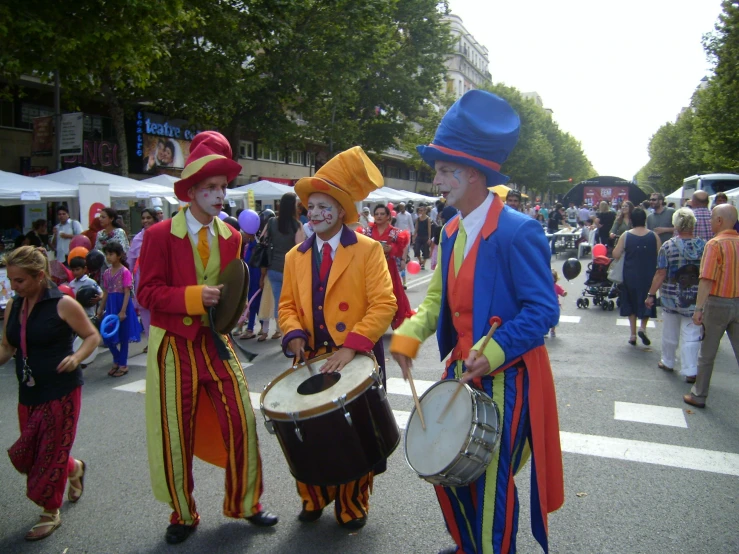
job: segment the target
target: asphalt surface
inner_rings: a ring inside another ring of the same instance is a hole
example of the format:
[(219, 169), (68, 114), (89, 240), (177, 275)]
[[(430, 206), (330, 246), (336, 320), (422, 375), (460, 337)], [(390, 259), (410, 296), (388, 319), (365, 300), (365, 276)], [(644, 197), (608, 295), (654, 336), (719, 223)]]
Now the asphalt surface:
[[(628, 456), (658, 445), (689, 447), (697, 451), (669, 451), (664, 457), (639, 461), (569, 451), (564, 452), (566, 499), (563, 508), (549, 517), (550, 551), (564, 553), (739, 553), (739, 398), (739, 372), (728, 339), (724, 338), (716, 362), (707, 409), (701, 411), (683, 404), (681, 396), (690, 390), (679, 375), (658, 370), (661, 322), (651, 329), (652, 347), (628, 346), (628, 327), (616, 326), (617, 312), (575, 308), (575, 300), (583, 289), (584, 273), (573, 282), (560, 282), (570, 295), (563, 299), (562, 315), (581, 317), (580, 323), (560, 323), (555, 339), (546, 338), (555, 376), (561, 430), (568, 435), (630, 440)], [(41, 543), (25, 543), (23, 536), (37, 520), (40, 510), (25, 497), (25, 479), (13, 469), (7, 457), (0, 455), (0, 552), (69, 553), (223, 552), (296, 553), (434, 553), (450, 544), (431, 485), (418, 478), (405, 462), (402, 444), (388, 461), (388, 472), (376, 478), (368, 525), (358, 533), (350, 533), (337, 526), (329, 509), (316, 524), (301, 524), (296, 518), (301, 506), (283, 455), (275, 438), (267, 434), (257, 413), (265, 487), (263, 506), (282, 517), (278, 526), (265, 530), (222, 516), (224, 471), (196, 460), (194, 469), (195, 495), (202, 520), (198, 530), (183, 544), (172, 548), (163, 541), (170, 510), (151, 495), (145, 443), (144, 394), (113, 389), (145, 378), (142, 356), (135, 358), (144, 345), (132, 345), (130, 373), (116, 380), (107, 376), (111, 354), (103, 352), (86, 371), (82, 410), (73, 455), (88, 462), (85, 494), (77, 505), (63, 504), (61, 528)], [(261, 343), (252, 340), (241, 343), (260, 355), (245, 369), (251, 392), (257, 392), (289, 366), (276, 341)], [(17, 439), (17, 384), (11, 363), (0, 367), (0, 442), (6, 449)], [(613, 419), (615, 401), (675, 408), (685, 416), (686, 428)], [(517, 477), (521, 505), (518, 552), (541, 552), (531, 534), (529, 519), (529, 464)], [(434, 336), (424, 343), (413, 374), (418, 381), (436, 381), (443, 370)], [(685, 470), (680, 459), (705, 450), (731, 454), (725, 463)], [(412, 307), (422, 302), (430, 272), (422, 272), (408, 292)], [(412, 397), (390, 392), (392, 409), (407, 412), (412, 409)], [(389, 360), (388, 377), (401, 377), (399, 367)], [(558, 269), (565, 258), (553, 262)]]

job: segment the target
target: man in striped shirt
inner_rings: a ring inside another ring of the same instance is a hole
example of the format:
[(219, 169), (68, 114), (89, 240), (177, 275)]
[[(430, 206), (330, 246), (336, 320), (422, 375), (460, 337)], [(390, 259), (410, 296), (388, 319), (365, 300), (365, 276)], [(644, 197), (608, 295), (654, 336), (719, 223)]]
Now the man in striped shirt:
[(704, 409), (715, 359), (723, 333), (727, 332), (739, 365), (739, 234), (734, 228), (737, 222), (737, 209), (728, 203), (714, 207), (711, 216), (711, 225), (715, 236), (706, 244), (700, 266), (700, 279), (693, 321), (695, 325), (703, 324), (705, 332), (699, 355), (697, 379), (690, 393), (683, 396), (685, 403)]
[(713, 238), (714, 235), (711, 224), (711, 213), (708, 208), (709, 202), (709, 197), (706, 191), (698, 190), (692, 196), (690, 206), (696, 218), (696, 222), (694, 230), (694, 236), (703, 240), (708, 241)]

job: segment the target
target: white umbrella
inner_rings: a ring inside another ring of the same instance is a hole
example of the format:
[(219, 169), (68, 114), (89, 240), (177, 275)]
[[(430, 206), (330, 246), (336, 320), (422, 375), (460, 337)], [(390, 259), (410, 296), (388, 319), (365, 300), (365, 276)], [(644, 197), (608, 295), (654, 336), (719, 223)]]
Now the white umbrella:
[(78, 197), (78, 187), (45, 181), (8, 172), (0, 171), (0, 205), (14, 205), (39, 202), (45, 202)]

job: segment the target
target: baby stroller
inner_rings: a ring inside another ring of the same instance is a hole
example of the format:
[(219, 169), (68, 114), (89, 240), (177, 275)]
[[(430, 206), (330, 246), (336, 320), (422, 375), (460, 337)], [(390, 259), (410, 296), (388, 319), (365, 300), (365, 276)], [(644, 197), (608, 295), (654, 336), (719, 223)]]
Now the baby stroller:
[(596, 256), (588, 266), (586, 273), (588, 277), (585, 282), (585, 289), (581, 292), (582, 297), (577, 299), (576, 304), (578, 308), (588, 309), (590, 302), (589, 297), (593, 297), (593, 304), (597, 306), (600, 305), (603, 311), (613, 311), (615, 307), (619, 304), (618, 297), (619, 295), (617, 285), (608, 280), (608, 270), (612, 261), (611, 259), (605, 256)]

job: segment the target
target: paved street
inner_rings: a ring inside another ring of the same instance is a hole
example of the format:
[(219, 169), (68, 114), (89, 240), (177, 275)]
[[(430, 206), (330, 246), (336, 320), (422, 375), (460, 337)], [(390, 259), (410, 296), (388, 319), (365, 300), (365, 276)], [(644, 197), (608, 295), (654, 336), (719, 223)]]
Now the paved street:
[[(572, 282), (560, 282), (570, 295), (563, 299), (562, 319), (555, 339), (546, 338), (555, 374), (564, 457), (566, 505), (549, 519), (551, 552), (568, 553), (739, 553), (739, 372), (727, 338), (721, 343), (707, 410), (688, 409), (680, 397), (690, 389), (680, 376), (658, 370), (661, 323), (650, 329), (652, 347), (627, 345), (629, 329), (619, 324), (618, 311), (606, 312), (593, 306), (585, 310), (574, 307), (586, 274)], [(155, 501), (150, 491), (145, 442), (143, 345), (132, 345), (129, 375), (116, 380), (105, 375), (112, 359), (106, 351), (86, 370), (82, 412), (73, 455), (88, 462), (85, 493), (78, 505), (63, 505), (61, 529), (38, 545), (24, 542), (23, 536), (36, 521), (40, 510), (25, 498), (25, 480), (13, 469), (6, 455), (0, 456), (0, 552), (68, 553), (199, 552), (318, 553), (434, 553), (450, 544), (431, 485), (419, 479), (405, 463), (402, 443), (390, 459), (387, 473), (376, 478), (368, 526), (353, 535), (339, 528), (328, 510), (317, 524), (300, 524), (296, 518), (301, 506), (277, 440), (266, 432), (258, 416), (265, 485), (264, 507), (281, 515), (281, 523), (267, 531), (222, 516), (223, 470), (195, 461), (195, 494), (202, 521), (197, 531), (185, 544), (171, 548), (163, 541), (170, 509)], [(275, 340), (259, 344), (253, 340), (242, 343), (260, 355), (245, 370), (253, 396), (289, 366)], [(5, 450), (17, 438), (16, 383), (11, 364), (0, 367), (0, 441)], [(529, 530), (529, 464), (518, 477), (521, 511), (518, 541), (520, 552), (540, 552)], [(442, 372), (434, 337), (426, 342), (413, 372), (420, 390), (433, 383)], [(413, 403), (395, 362), (388, 362), (390, 402), (403, 427)], [(431, 272), (422, 272), (408, 284), (412, 307), (422, 302)], [(554, 265), (561, 269), (562, 256)]]

